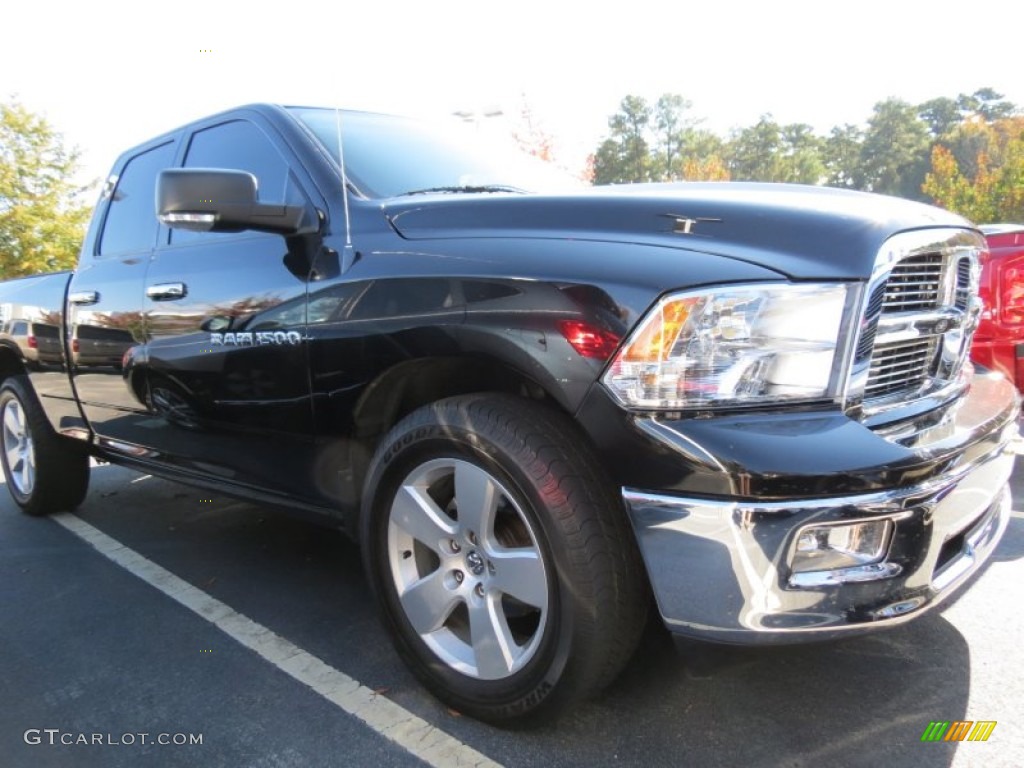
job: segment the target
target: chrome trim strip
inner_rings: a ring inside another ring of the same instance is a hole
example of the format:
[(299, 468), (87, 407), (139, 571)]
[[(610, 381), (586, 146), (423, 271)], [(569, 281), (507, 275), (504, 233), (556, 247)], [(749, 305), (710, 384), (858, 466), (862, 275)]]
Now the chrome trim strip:
[(943, 333), (950, 329), (963, 323), (965, 312), (949, 306), (927, 312), (903, 313), (879, 317), (875, 339), (875, 345), (884, 345), (906, 341)]
[[(805, 514), (824, 509), (846, 509), (867, 510), (866, 516), (874, 517), (892, 515), (892, 520), (898, 520), (905, 516), (898, 513), (908, 505), (933, 495), (936, 491), (958, 482), (977, 468), (979, 464), (972, 464), (914, 486), (851, 496), (785, 500), (767, 502), (757, 501), (704, 499), (646, 492), (637, 489), (623, 488), (622, 495), (628, 504), (672, 508), (684, 506), (697, 506), (733, 512), (746, 516)], [(1006, 445), (1005, 440), (1000, 446), (981, 463), (992, 461), (1004, 452)]]
[(880, 562), (872, 564), (828, 571), (820, 571), (797, 573), (791, 575), (788, 582), (791, 587), (807, 589), (849, 583), (867, 582), (890, 578), (899, 575), (902, 571), (902, 566), (895, 563)]

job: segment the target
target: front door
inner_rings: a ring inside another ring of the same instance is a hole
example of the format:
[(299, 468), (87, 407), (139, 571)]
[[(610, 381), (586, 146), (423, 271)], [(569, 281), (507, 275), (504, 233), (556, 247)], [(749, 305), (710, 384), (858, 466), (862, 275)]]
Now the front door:
[[(164, 425), (150, 442), (166, 462), (235, 484), (309, 498), (313, 434), (306, 338), (306, 300), (309, 265), (300, 254), (290, 254), (286, 238), (266, 233), (198, 233), (177, 229), (163, 233), (146, 278), (144, 304), (147, 344), (138, 365), (145, 371), (148, 406)], [(184, 161), (185, 167), (224, 168), (249, 171), (257, 177), (260, 201), (310, 204), (280, 146), (266, 127), (245, 118), (202, 126), (192, 134)]]

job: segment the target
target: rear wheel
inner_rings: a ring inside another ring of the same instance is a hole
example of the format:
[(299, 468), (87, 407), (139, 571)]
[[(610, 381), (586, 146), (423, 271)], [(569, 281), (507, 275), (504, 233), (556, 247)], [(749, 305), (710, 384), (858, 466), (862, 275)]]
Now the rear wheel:
[(485, 720), (504, 721), (543, 710), (547, 712), (591, 694), (610, 682), (630, 655), (643, 628), (648, 602), (643, 570), (620, 503), (596, 469), (596, 458), (586, 449), (573, 424), (561, 415), (527, 401), (501, 395), (477, 395), (450, 399), (423, 408), (404, 419), (382, 442), (368, 472), (361, 536), (367, 568), (398, 650), (417, 676), (442, 700), (459, 710)]
[(25, 376), (7, 378), (0, 389), (0, 459), (9, 491), (15, 501), (28, 515), (40, 515), (72, 509), (83, 501), (88, 487), (89, 461), (87, 453), (78, 446), (54, 433)]

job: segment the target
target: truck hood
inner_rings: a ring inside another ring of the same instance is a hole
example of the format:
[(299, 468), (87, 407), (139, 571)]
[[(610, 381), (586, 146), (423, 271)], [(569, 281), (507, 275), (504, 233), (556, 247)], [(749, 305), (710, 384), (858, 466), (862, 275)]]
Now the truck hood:
[(870, 276), (881, 244), (896, 232), (927, 228), (973, 228), (965, 219), (938, 208), (892, 197), (822, 187), (724, 182), (631, 185), (594, 188), (570, 195), (450, 194), (394, 198), (383, 203), (383, 211), (397, 232), (408, 240), (484, 238), (528, 238), (589, 240), (655, 245), (721, 255), (775, 270), (793, 279), (862, 279)]

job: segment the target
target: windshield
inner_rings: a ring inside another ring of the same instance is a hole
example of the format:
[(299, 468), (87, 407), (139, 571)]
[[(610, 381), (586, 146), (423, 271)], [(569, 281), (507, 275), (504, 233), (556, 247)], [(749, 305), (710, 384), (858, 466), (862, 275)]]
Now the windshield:
[[(510, 142), (485, 142), (470, 128), (460, 123), (439, 124), (402, 117), (368, 113), (341, 111), (341, 122), (347, 178), (359, 191), (371, 197), (389, 197), (430, 191), (483, 193), (520, 191), (553, 192), (577, 189), (583, 184), (556, 167), (520, 151)], [(329, 153), (338, 161), (337, 120), (335, 110), (314, 108), (289, 108), (290, 112), (309, 128)]]

